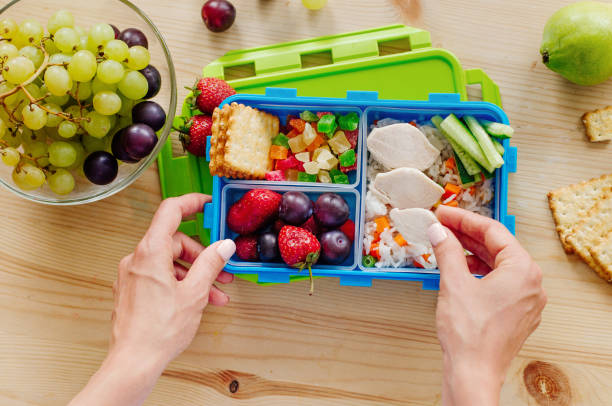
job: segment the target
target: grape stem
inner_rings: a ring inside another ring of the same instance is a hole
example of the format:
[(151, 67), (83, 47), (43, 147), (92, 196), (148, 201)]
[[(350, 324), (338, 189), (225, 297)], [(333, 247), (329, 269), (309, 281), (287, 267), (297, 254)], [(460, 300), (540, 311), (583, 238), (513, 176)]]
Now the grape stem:
[[(44, 57), (43, 62), (36, 72), (28, 79), (24, 82), (7, 92), (0, 94), (0, 99), (3, 99), (16, 93), (20, 90), (24, 90), (25, 92), (25, 87), (31, 83), (39, 77), (44, 71), (48, 67), (49, 59), (49, 55), (44, 47), (40, 45), (36, 47), (42, 50)], [(40, 42), (44, 41), (44, 37)]]
[[(20, 157), (20, 162), (16, 165), (18, 172), (23, 166), (23, 162), (22, 164), (21, 159), (23, 159), (28, 160), (32, 162), (37, 166), (39, 166), (38, 161), (39, 159), (48, 158), (48, 154), (43, 155), (39, 157), (35, 158), (27, 154), (21, 153), (20, 151), (16, 151), (19, 153)], [(0, 139), (0, 146), (3, 146), (2, 151), (4, 148), (8, 148), (11, 146), (5, 141)], [(39, 168), (44, 171), (42, 172), (49, 173), (49, 171), (45, 168)]]

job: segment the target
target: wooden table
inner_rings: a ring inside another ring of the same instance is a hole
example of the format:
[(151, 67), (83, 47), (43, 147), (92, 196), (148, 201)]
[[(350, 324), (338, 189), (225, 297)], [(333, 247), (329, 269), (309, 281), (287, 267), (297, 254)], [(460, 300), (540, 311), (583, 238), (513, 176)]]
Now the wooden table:
[[(202, 67), (228, 50), (349, 31), (399, 22), (430, 30), (434, 45), (454, 51), (466, 68), (481, 67), (501, 86), (504, 105), (518, 134), (513, 142), (519, 149), (519, 172), (511, 176), (509, 211), (517, 215), (518, 236), (545, 271), (544, 283), (550, 298), (540, 326), (513, 363), (502, 393), (502, 405), (606, 405), (612, 397), (612, 288), (574, 257), (565, 256), (557, 239), (545, 198), (547, 190), (612, 171), (611, 146), (586, 143), (579, 117), (584, 111), (611, 104), (612, 81), (589, 89), (572, 85), (544, 67), (538, 55), (541, 32), (547, 17), (570, 0), (463, 1), (449, 0), (331, 0), (323, 12), (310, 13), (296, 0), (234, 0), (239, 16), (229, 32), (215, 36), (207, 31), (198, 16), (203, 0), (160, 1), (140, 0), (134, 2), (154, 20), (168, 41), (178, 73), (180, 101), (187, 92), (180, 86), (192, 84)], [(306, 283), (265, 287), (238, 280), (226, 289), (233, 299), (229, 307), (208, 309), (194, 344), (168, 368), (148, 401), (148, 405), (362, 405), (387, 404), (434, 405), (440, 404), (441, 356), (434, 326), (436, 292), (423, 292), (418, 284), (376, 281), (372, 288), (340, 287), (337, 279), (317, 280), (315, 297), (308, 297)], [(84, 385), (106, 354), (112, 298), (111, 288), (119, 259), (131, 251), (144, 232), (161, 199), (157, 171), (154, 165), (128, 189), (104, 201), (84, 206), (59, 208), (33, 204), (4, 191), (0, 192), (0, 397), (1, 405), (63, 405)], [(234, 380), (240, 385), (234, 394), (228, 389)]]

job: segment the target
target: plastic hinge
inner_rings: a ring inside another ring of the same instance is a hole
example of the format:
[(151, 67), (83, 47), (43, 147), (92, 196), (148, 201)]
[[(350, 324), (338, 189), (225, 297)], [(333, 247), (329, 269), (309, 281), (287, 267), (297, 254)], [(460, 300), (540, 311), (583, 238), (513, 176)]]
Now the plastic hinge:
[(367, 57), (374, 56), (378, 56), (379, 49), (378, 48), (378, 44), (376, 40), (362, 40), (362, 41), (343, 44), (335, 46), (332, 49), (333, 58), (334, 62), (338, 62), (346, 60)]
[(209, 162), (210, 162), (210, 156), (211, 142), (212, 136), (207, 136), (206, 139), (206, 161)]
[(439, 285), (440, 283), (438, 279), (427, 279), (422, 282), (422, 289), (432, 291), (439, 290)]
[(265, 95), (270, 97), (289, 98), (293, 98), (297, 97), (297, 89), (293, 88), (268, 87), (267, 86), (265, 93)]
[(287, 273), (271, 273), (265, 272), (267, 273), (260, 273), (258, 276), (258, 282), (263, 283), (289, 283), (290, 281), (290, 275)]
[(378, 100), (378, 92), (374, 91), (347, 91), (347, 97), (346, 95), (347, 100), (358, 101), (374, 101)]
[(514, 215), (506, 215), (505, 219), (504, 220), (504, 224), (509, 231), (514, 235), (516, 234), (516, 220)]
[(512, 173), (516, 173), (517, 169), (518, 159), (518, 154), (517, 147), (513, 146), (510, 146), (507, 150), (504, 157), (509, 172)]
[(368, 277), (362, 276), (344, 276), (340, 277), (340, 285), (343, 286), (350, 286), (371, 287), (372, 285), (372, 279)]
[(204, 207), (203, 208), (203, 228), (206, 229), (211, 229), (213, 224), (213, 207), (212, 203), (205, 203)]
[(429, 102), (446, 103), (456, 103), (460, 102), (460, 94), (456, 93), (430, 93), (429, 96)]

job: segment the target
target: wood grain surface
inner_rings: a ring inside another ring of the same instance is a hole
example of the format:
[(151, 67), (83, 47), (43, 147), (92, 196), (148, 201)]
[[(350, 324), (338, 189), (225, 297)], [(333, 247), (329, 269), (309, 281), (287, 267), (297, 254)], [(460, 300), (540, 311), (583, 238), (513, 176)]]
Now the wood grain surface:
[[(355, 30), (399, 22), (430, 30), (434, 45), (454, 51), (466, 68), (482, 67), (501, 88), (505, 109), (518, 133), (513, 142), (519, 149), (519, 172), (510, 177), (509, 213), (516, 215), (518, 237), (543, 268), (549, 301), (540, 327), (527, 342), (513, 365), (502, 393), (502, 405), (610, 405), (612, 393), (612, 288), (574, 257), (565, 255), (556, 237), (544, 194), (554, 188), (612, 171), (612, 145), (586, 143), (579, 117), (585, 111), (611, 104), (612, 82), (589, 88), (572, 85), (542, 66), (538, 52), (542, 29), (548, 17), (569, 0), (426, 0), (331, 0), (322, 12), (309, 12), (296, 0), (233, 0), (238, 13), (235, 25), (225, 34), (211, 34), (204, 28), (199, 13), (203, 0), (135, 0), (152, 19), (167, 39), (177, 68), (181, 100), (203, 66), (229, 50)], [(440, 405), (441, 356), (434, 325), (436, 293), (422, 291), (418, 284), (376, 281), (372, 288), (340, 287), (336, 278), (317, 280), (315, 297), (307, 296), (307, 283), (262, 287), (241, 280), (226, 288), (233, 301), (225, 309), (209, 308), (193, 345), (167, 369), (146, 404), (150, 405)], [(24, 201), (6, 191), (0, 191), (0, 405), (63, 405), (84, 385), (104, 357), (109, 333), (113, 283), (118, 261), (136, 246), (161, 199), (156, 166), (152, 166), (129, 189), (98, 203), (75, 207), (48, 207)]]

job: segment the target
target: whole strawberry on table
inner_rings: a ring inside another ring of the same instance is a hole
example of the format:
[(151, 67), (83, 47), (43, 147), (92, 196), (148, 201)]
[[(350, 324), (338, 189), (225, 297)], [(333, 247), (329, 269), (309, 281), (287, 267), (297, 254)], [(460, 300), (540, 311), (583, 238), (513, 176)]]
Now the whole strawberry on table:
[(304, 193), (297, 191), (291, 191), (280, 194), (267, 189), (251, 189), (230, 207), (226, 220), (228, 228), (239, 235), (236, 239), (236, 256), (244, 261), (278, 262), (282, 261), (288, 265), (300, 269), (308, 268), (311, 282), (310, 295), (313, 291), (312, 266), (319, 261), (332, 265), (342, 264), (350, 255), (355, 233), (355, 223), (349, 218), (350, 212), (348, 204), (338, 193), (322, 193), (314, 202)]

